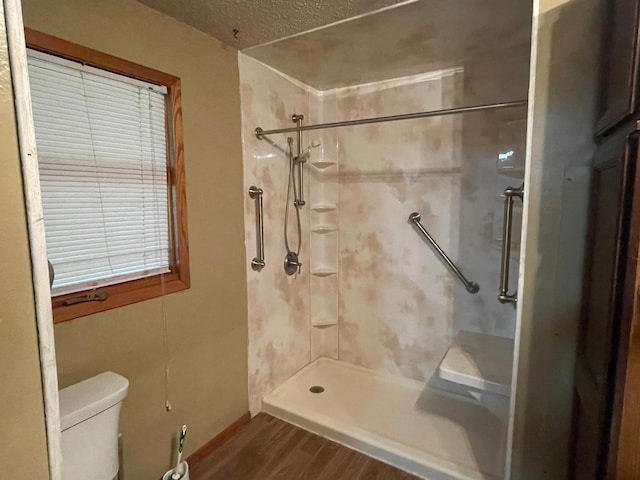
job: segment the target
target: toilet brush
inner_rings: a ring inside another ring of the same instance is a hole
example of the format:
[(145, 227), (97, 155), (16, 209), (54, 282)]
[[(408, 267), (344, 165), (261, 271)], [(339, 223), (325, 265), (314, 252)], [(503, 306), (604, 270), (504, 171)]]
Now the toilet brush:
[(179, 480), (182, 478), (182, 474), (179, 471), (179, 467), (181, 463), (182, 456), (186, 434), (187, 427), (183, 424), (181, 431), (179, 442), (177, 462), (174, 472), (171, 476), (171, 480)]

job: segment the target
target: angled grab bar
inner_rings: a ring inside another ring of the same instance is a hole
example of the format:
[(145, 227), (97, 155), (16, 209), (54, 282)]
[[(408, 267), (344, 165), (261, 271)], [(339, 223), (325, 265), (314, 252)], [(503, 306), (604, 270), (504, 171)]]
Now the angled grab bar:
[(514, 198), (519, 198), (522, 202), (524, 194), (524, 183), (520, 188), (508, 187), (504, 192), (505, 199), (504, 204), (504, 213), (502, 250), (500, 274), (500, 284), (499, 288), (498, 301), (503, 304), (508, 303), (517, 304), (517, 292), (509, 293), (509, 277), (513, 215)]
[(263, 190), (255, 186), (250, 186), (248, 192), (250, 197), (256, 201), (256, 221), (257, 251), (257, 255), (251, 262), (252, 269), (259, 272), (265, 267), (264, 242), (263, 215)]
[(479, 285), (475, 282), (469, 281), (431, 236), (420, 222), (422, 216), (417, 212), (410, 213), (410, 215), (408, 220), (418, 229), (439, 255), (449, 268), (458, 278), (463, 284), (468, 293), (475, 294), (479, 291)]

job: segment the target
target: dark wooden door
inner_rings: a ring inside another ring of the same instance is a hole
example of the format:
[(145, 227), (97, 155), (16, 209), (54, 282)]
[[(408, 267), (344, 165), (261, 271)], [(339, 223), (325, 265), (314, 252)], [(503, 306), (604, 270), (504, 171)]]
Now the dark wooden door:
[(640, 0), (609, 0), (607, 4), (609, 9), (602, 64), (603, 68), (601, 93), (598, 120), (596, 129), (598, 134), (605, 133), (625, 119), (638, 108), (638, 58), (640, 49), (637, 43), (639, 27), (638, 21), (640, 8)]
[(610, 428), (607, 479), (623, 480), (640, 478), (640, 410), (638, 402), (640, 398), (640, 271), (639, 267), (640, 233), (640, 168), (636, 168), (633, 196), (630, 213), (629, 237), (626, 258), (620, 260), (625, 262), (621, 318), (617, 337), (614, 398), (613, 402)]
[(599, 149), (595, 159), (590, 216), (590, 223), (585, 287), (576, 368), (574, 407), (573, 479), (578, 480), (599, 480), (604, 478), (607, 462), (607, 450), (613, 393), (613, 384), (623, 292), (625, 262), (629, 228), (629, 215), (633, 190), (633, 183), (638, 151), (638, 134), (634, 133), (628, 136), (620, 133), (613, 136)]

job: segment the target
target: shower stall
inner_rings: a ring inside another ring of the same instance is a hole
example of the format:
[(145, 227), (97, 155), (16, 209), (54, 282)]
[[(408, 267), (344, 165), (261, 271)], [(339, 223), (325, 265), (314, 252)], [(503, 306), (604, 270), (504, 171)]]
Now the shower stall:
[[(525, 1), (455, 2), (423, 1), (410, 2), (239, 53), (243, 131), (249, 332), (249, 392), (251, 413), (263, 411), (345, 444), (427, 479), (499, 479), (509, 475), (517, 347), (520, 264), (524, 200), (526, 193), (527, 123), (531, 78), (532, 3)], [(573, 175), (578, 185), (588, 185), (588, 177)]]

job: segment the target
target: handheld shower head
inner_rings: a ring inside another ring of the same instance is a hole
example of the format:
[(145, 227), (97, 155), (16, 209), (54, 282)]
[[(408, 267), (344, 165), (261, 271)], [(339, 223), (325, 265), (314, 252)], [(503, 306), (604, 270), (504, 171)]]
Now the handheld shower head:
[(298, 161), (304, 161), (310, 158), (312, 149), (317, 148), (321, 146), (321, 142), (317, 139), (313, 139), (311, 143), (299, 157), (298, 156)]

